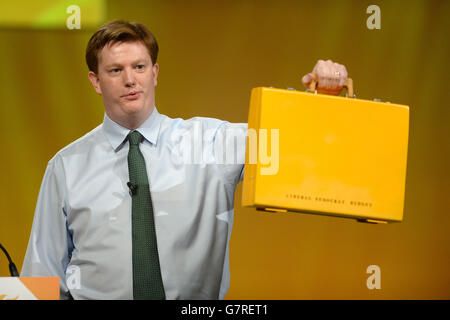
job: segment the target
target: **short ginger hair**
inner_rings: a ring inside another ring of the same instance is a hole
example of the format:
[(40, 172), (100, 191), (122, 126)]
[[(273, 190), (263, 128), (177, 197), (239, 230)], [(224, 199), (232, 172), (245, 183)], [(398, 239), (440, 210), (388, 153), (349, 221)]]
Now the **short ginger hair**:
[(111, 45), (122, 42), (130, 42), (139, 41), (143, 43), (147, 49), (152, 61), (152, 65), (156, 63), (159, 48), (155, 37), (143, 24), (136, 22), (129, 22), (121, 20), (114, 20), (103, 25), (93, 34), (88, 43), (86, 50), (86, 60), (89, 70), (97, 74), (98, 72), (98, 53), (107, 45)]

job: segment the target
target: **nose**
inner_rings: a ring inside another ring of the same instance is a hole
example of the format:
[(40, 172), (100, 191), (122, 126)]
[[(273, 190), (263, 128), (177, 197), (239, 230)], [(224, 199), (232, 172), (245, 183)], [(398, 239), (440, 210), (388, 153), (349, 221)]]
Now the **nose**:
[(124, 78), (124, 82), (127, 88), (128, 87), (133, 87), (136, 83), (135, 75), (134, 74), (132, 70), (126, 69), (125, 69), (123, 73)]

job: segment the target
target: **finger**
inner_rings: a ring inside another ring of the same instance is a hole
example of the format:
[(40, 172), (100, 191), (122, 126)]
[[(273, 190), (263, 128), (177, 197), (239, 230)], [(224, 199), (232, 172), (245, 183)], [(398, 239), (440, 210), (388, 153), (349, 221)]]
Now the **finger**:
[(340, 87), (342, 88), (341, 84), (340, 86), (341, 74), (341, 69), (339, 64), (337, 63), (333, 63), (332, 72), (332, 87), (333, 89), (337, 89)]
[(336, 90), (337, 89), (339, 80), (338, 79), (339, 76), (337, 72), (337, 63), (335, 63), (331, 60), (329, 60), (327, 61), (329, 73), (328, 76), (329, 80), (329, 84), (328, 89)]
[(341, 80), (343, 75), (342, 73), (342, 69), (340, 64), (338, 63), (334, 63), (335, 72), (334, 70), (335, 76), (335, 88), (339, 88), (342, 89), (342, 87)]
[(312, 73), (318, 74), (316, 73), (318, 73), (318, 69), (322, 67), (322, 65), (326, 62), (323, 60), (318, 60), (316, 64), (313, 69)]
[(339, 69), (340, 71), (341, 76), (340, 74), (339, 86), (343, 87), (344, 86), (346, 81), (347, 81), (348, 75), (347, 71), (344, 65), (340, 65)]
[(330, 84), (329, 74), (329, 70), (328, 63), (324, 62), (319, 65), (318, 66), (316, 73), (318, 78), (318, 87), (321, 88), (327, 88)]
[(322, 76), (322, 83), (321, 87), (325, 89), (334, 89), (335, 87), (335, 77), (332, 73), (332, 71), (328, 68), (327, 68)]
[(308, 86), (310, 83), (312, 79), (313, 78), (309, 75), (311, 74), (307, 74), (303, 76), (302, 81), (305, 86)]
[(346, 72), (345, 67), (337, 63), (335, 63), (330, 60), (329, 63), (330, 74), (329, 75), (330, 82), (329, 89), (336, 90), (341, 90), (345, 82), (346, 78)]

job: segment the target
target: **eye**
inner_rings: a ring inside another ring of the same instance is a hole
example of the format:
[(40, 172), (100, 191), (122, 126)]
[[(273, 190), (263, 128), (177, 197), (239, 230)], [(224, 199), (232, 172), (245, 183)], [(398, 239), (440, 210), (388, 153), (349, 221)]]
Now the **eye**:
[(143, 64), (139, 64), (141, 65), (137, 65), (136, 68), (139, 70), (143, 70), (145, 67), (145, 65)]
[(120, 69), (118, 68), (114, 68), (109, 71), (112, 73), (116, 73), (120, 72)]

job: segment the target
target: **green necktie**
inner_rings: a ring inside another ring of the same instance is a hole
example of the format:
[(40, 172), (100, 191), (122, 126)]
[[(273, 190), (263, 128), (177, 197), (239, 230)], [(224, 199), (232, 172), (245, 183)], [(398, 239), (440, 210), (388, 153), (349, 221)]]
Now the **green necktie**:
[(129, 180), (130, 178), (129, 186), (132, 193), (132, 252), (133, 274), (133, 296), (135, 300), (165, 300), (165, 295), (159, 261), (152, 203), (150, 193), (149, 182), (144, 158), (139, 148), (139, 144), (142, 140), (142, 135), (136, 131), (128, 133), (128, 139), (130, 146), (128, 156)]

